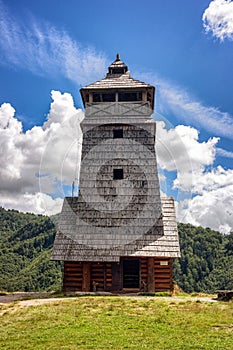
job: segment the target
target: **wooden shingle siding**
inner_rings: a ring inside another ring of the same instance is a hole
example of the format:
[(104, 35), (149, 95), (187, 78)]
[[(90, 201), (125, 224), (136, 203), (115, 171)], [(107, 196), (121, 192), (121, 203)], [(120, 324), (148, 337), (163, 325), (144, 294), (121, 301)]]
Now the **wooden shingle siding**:
[(105, 78), (80, 89), (85, 108), (85, 117), (80, 124), (83, 134), (81, 165), (78, 196), (64, 198), (63, 206), (55, 239), (51, 259), (64, 261), (64, 281), (63, 286), (65, 291), (116, 291), (121, 292), (126, 289), (151, 292), (172, 290), (172, 258), (180, 257), (180, 250), (173, 197), (161, 198), (157, 166), (157, 160), (155, 148), (156, 140), (156, 123), (152, 116), (154, 108), (154, 87), (150, 85), (131, 78), (127, 67), (118, 56), (110, 66)]
[[(77, 198), (66, 198), (69, 204), (67, 206), (63, 206), (63, 213), (60, 215), (65, 217), (65, 223), (67, 221), (66, 230), (70, 229), (70, 237), (65, 236), (62, 232), (58, 232), (55, 239), (52, 257), (53, 260), (94, 261), (102, 261), (104, 262), (119, 261), (121, 256), (136, 256), (167, 257), (171, 257), (175, 258), (180, 256), (180, 251), (177, 227), (175, 219), (175, 211), (173, 198), (161, 198), (162, 206), (162, 212), (163, 216), (160, 222), (157, 222), (157, 227), (154, 233), (150, 234), (146, 233), (143, 237), (128, 244), (123, 247), (118, 247), (113, 245), (113, 239), (110, 226), (109, 234), (105, 234), (104, 236), (99, 236), (95, 232), (95, 243), (96, 247), (89, 247), (72, 240), (72, 230), (76, 231), (75, 222), (72, 224), (72, 212), (70, 217), (69, 214), (72, 205), (76, 206)], [(93, 244), (92, 235), (94, 234), (94, 230), (91, 234), (86, 233), (85, 236), (86, 241), (90, 240)], [(125, 226), (122, 229), (126, 230), (133, 229), (133, 226), (129, 227)], [(105, 247), (101, 247), (101, 240), (105, 239)], [(109, 240), (109, 248), (106, 248), (107, 240)], [(75, 215), (73, 212), (74, 219), (75, 221)]]

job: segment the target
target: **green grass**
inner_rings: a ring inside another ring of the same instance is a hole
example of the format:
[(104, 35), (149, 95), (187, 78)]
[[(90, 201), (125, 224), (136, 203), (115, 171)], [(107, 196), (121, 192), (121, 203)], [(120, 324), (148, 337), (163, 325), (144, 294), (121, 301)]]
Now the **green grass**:
[(200, 349), (213, 350), (233, 349), (233, 303), (215, 303), (199, 302), (188, 300), (176, 301), (170, 298), (140, 297), (84, 297), (70, 299), (63, 299), (52, 303), (35, 306), (20, 307), (19, 302), (6, 305), (0, 305), (1, 320), (0, 327), (0, 348), (6, 350), (58, 350), (63, 349), (72, 350), (77, 349), (81, 350), (88, 349), (112, 349), (119, 350), (123, 349), (172, 350)]

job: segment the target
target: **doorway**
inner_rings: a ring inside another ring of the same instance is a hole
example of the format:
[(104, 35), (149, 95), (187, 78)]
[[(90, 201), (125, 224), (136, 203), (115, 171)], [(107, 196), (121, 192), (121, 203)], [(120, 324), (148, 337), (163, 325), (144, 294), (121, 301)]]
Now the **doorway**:
[(140, 288), (140, 278), (139, 268), (140, 266), (139, 259), (124, 259), (123, 262), (123, 288), (134, 288), (136, 289)]

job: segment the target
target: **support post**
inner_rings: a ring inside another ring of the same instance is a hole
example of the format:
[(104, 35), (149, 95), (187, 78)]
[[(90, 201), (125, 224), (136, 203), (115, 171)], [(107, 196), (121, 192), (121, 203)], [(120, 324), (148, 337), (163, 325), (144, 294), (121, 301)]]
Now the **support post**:
[(83, 265), (83, 274), (82, 287), (82, 291), (84, 292), (88, 292), (90, 291), (91, 281), (91, 273), (90, 269), (91, 267), (91, 263), (89, 262), (84, 262)]
[(155, 290), (155, 286), (154, 269), (154, 259), (153, 257), (149, 257), (148, 259), (148, 263), (147, 268), (148, 268), (147, 272), (148, 272), (147, 278), (148, 292), (154, 292)]

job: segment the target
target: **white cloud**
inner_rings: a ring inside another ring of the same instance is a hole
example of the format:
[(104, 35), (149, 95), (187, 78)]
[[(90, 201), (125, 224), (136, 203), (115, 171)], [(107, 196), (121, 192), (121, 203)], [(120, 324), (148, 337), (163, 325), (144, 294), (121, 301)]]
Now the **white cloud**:
[[(11, 15), (0, 0), (0, 64), (7, 64), (29, 70), (35, 74), (46, 76), (63, 76), (80, 84), (85, 84), (93, 81), (104, 75), (106, 71), (107, 61), (106, 56), (89, 47), (84, 47), (71, 38), (65, 31), (58, 30), (47, 23), (40, 23), (35, 19), (27, 18), (27, 25)], [(137, 74), (142, 76), (143, 80), (151, 81), (157, 88), (157, 109), (167, 115), (174, 114), (178, 120), (185, 122), (199, 128), (200, 127), (220, 136), (232, 138), (233, 132), (233, 124), (231, 115), (214, 107), (204, 105), (185, 90), (158, 77), (153, 77), (153, 75)]]
[(0, 0), (0, 64), (7, 64), (29, 70), (35, 74), (45, 76), (55, 76), (62, 75), (74, 81), (79, 84), (85, 84), (90, 81), (97, 79), (105, 73), (106, 61), (104, 54), (96, 52), (92, 47), (83, 47), (75, 41), (64, 31), (60, 31), (53, 27), (47, 23), (40, 23), (35, 19), (27, 19), (28, 26), (25, 21), (21, 23), (17, 18), (12, 16)]
[[(1, 205), (8, 208), (12, 208), (25, 211), (33, 211), (37, 213), (45, 213), (50, 214), (61, 209), (61, 199), (64, 195), (63, 185), (68, 185), (71, 187), (72, 182), (78, 173), (81, 153), (81, 145), (82, 135), (80, 127), (80, 123), (84, 115), (82, 111), (75, 108), (71, 94), (66, 93), (62, 94), (57, 91), (52, 91), (52, 98), (53, 100), (47, 120), (42, 127), (36, 126), (24, 133), (22, 130), (22, 124), (14, 116), (15, 110), (10, 104), (4, 103), (0, 108), (0, 159), (1, 165), (0, 172), (1, 188), (0, 192), (1, 198)], [(52, 198), (56, 193), (56, 199)]]
[(165, 170), (177, 172), (177, 176), (174, 182), (174, 188), (184, 191), (192, 193), (196, 191), (196, 182), (200, 175), (202, 175), (206, 167), (212, 165), (215, 159), (216, 149), (215, 147), (218, 141), (218, 138), (211, 138), (206, 142), (198, 142), (198, 131), (195, 129), (188, 126), (179, 125), (166, 131), (164, 122), (157, 122), (157, 148), (158, 162), (161, 168)]
[(200, 177), (196, 177), (194, 185), (194, 189), (195, 193), (204, 194), (204, 193), (214, 191), (220, 189), (227, 188), (233, 186), (233, 170), (230, 169), (226, 170), (220, 166), (216, 166), (218, 167), (214, 168), (210, 171), (203, 172)]
[(217, 138), (212, 138), (203, 143), (198, 140), (198, 130), (187, 126), (179, 125), (166, 131), (164, 122), (157, 122), (157, 147), (158, 163), (161, 168), (170, 172), (176, 172), (175, 180), (173, 182), (173, 188), (180, 191), (176, 198), (177, 210), (177, 217), (178, 221), (199, 225), (206, 227), (210, 227), (224, 233), (228, 233), (233, 230), (233, 170), (229, 169), (225, 170), (221, 166), (213, 167), (215, 161)]
[(14, 118), (15, 109), (8, 103), (3, 103), (0, 109), (0, 146), (2, 158), (1, 160), (0, 175), (4, 183), (4, 179), (9, 179), (10, 181), (15, 180), (20, 178), (20, 166), (23, 162), (24, 156), (17, 147), (15, 143), (15, 138), (22, 133), (22, 124)]
[[(233, 231), (233, 184), (222, 184), (212, 190), (203, 191), (201, 195), (198, 195), (193, 198), (183, 202), (178, 203), (178, 213), (177, 217), (179, 221), (212, 228), (221, 232), (227, 234)], [(232, 178), (232, 170), (230, 170), (231, 174), (230, 175)]]
[(199, 129), (203, 129), (213, 134), (213, 135), (222, 136), (232, 139), (233, 131), (233, 117), (230, 113), (222, 111), (215, 107), (205, 105), (183, 87), (181, 87), (166, 79), (162, 78), (158, 75), (138, 72), (136, 74), (137, 78), (149, 82), (156, 87), (156, 102), (155, 106), (156, 110), (155, 117), (156, 120), (164, 120), (169, 123), (164, 116), (165, 115), (173, 119), (175, 117), (179, 122), (187, 124)]
[(202, 18), (204, 27), (206, 32), (212, 32), (213, 36), (223, 41), (225, 39), (233, 40), (233, 2), (230, 0), (214, 0), (210, 2), (208, 8), (204, 12)]
[[(15, 111), (10, 104), (3, 104), (0, 109), (0, 144), (1, 148), (0, 161), (3, 165), (0, 169), (1, 188), (0, 193), (1, 199), (0, 204), (6, 208), (12, 208), (24, 211), (31, 211), (44, 214), (53, 214), (60, 211), (64, 192), (64, 186), (68, 186), (71, 192), (71, 184), (78, 175), (80, 162), (82, 134), (80, 128), (80, 123), (85, 113), (75, 108), (71, 94), (63, 94), (57, 91), (52, 91), (52, 101), (47, 120), (41, 128), (37, 126), (23, 133), (21, 124), (14, 116)], [(189, 193), (185, 200), (179, 198), (178, 209), (178, 220), (204, 226), (208, 226), (226, 233), (233, 229), (232, 213), (233, 209), (233, 170), (225, 170), (220, 166), (214, 169), (213, 165), (215, 161), (217, 138), (211, 138), (205, 142), (200, 142), (198, 132), (195, 128), (182, 125), (166, 130), (164, 122), (157, 122), (157, 146), (158, 160), (161, 170), (160, 180), (164, 182), (164, 174), (168, 171), (176, 174), (173, 186), (181, 193)], [(161, 190), (166, 191), (166, 185)]]
[(233, 152), (225, 150), (221, 148), (217, 148), (217, 154), (222, 157), (231, 158), (233, 158)]
[(173, 85), (166, 81), (162, 79), (154, 79), (154, 83), (157, 87), (157, 109), (161, 111), (163, 114), (167, 115), (171, 114), (175, 115), (177, 119), (192, 125), (196, 127), (200, 127), (214, 134), (219, 136), (223, 136), (227, 137), (231, 139), (233, 134), (233, 117), (229, 113), (220, 111), (220, 110), (214, 107), (205, 106), (199, 101), (194, 97), (182, 88)]
[(15, 194), (12, 197), (7, 194), (2, 196), (1, 194), (0, 205), (6, 209), (15, 209), (24, 212), (32, 212), (36, 214), (49, 215), (53, 215), (59, 213), (61, 209), (63, 201), (63, 198), (58, 198), (54, 199), (50, 196), (44, 193), (38, 192), (35, 193)]

